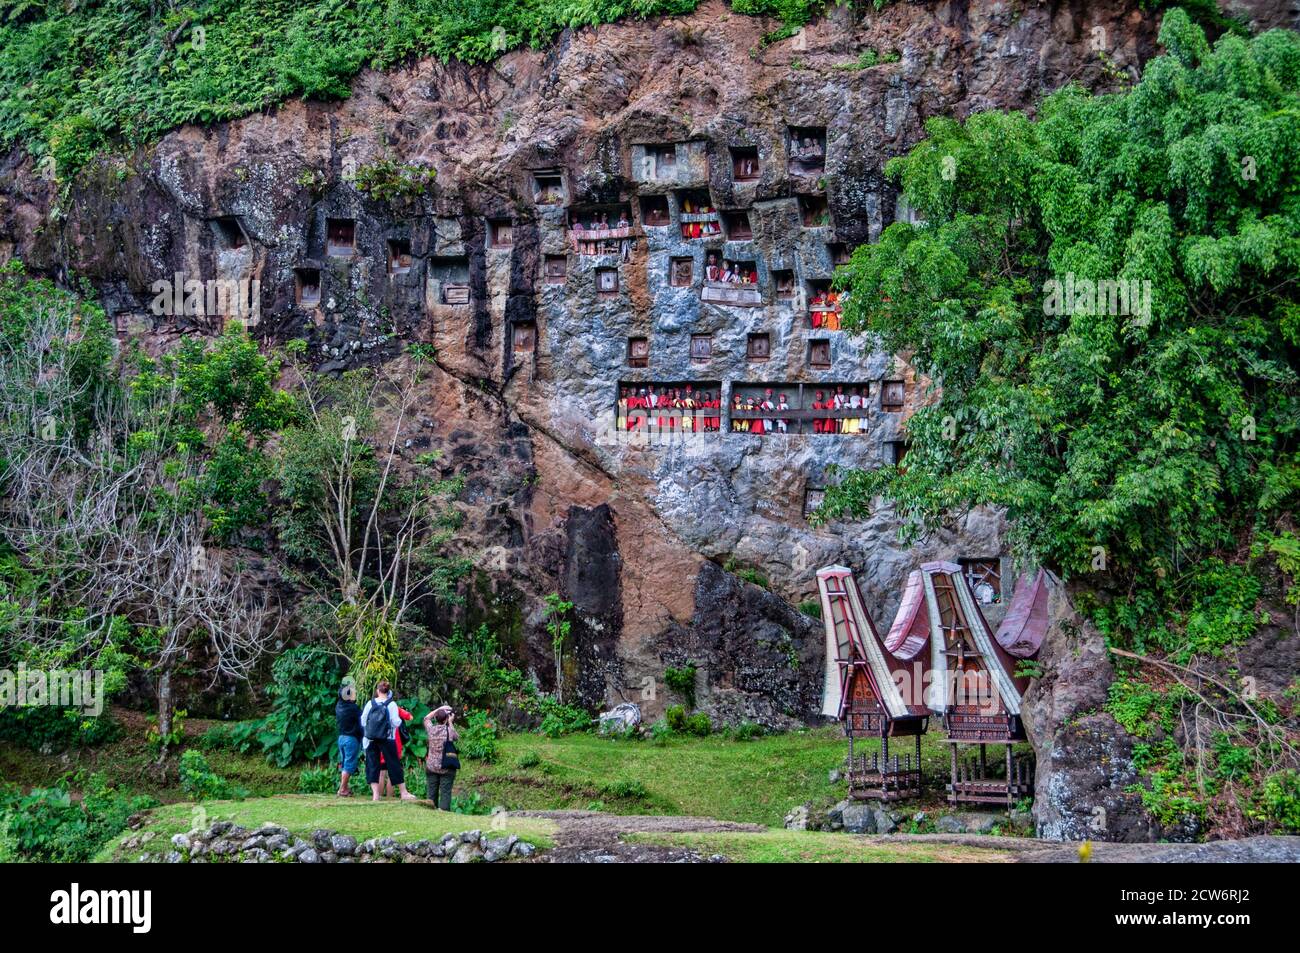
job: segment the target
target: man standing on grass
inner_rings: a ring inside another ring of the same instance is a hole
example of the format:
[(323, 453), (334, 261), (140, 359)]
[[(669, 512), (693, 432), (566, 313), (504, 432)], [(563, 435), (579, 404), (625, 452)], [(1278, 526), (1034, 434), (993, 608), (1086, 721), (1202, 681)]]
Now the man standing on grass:
[(355, 685), (351, 681), (347, 681), (340, 687), (339, 700), (336, 704), (336, 719), (338, 735), (338, 746), (341, 764), (341, 780), (337, 795), (341, 797), (351, 797), (352, 793), (349, 786), (350, 777), (356, 772), (360, 755), (363, 736), (360, 708), (355, 701), (356, 693)]
[(366, 752), (366, 768), (367, 780), (372, 790), (372, 801), (380, 801), (380, 756), (382, 755), (391, 782), (398, 787), (402, 800), (417, 800), (406, 788), (402, 766), (395, 742), (396, 733), (401, 724), (400, 710), (394, 700), (388, 682), (382, 681), (376, 686), (375, 697), (368, 701), (361, 715), (361, 722), (364, 732), (363, 747)]

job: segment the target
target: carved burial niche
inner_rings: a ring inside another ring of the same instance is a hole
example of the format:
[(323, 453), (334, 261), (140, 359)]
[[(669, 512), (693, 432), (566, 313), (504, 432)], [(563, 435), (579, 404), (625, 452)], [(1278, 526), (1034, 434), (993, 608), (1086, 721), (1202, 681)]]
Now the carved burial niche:
[(789, 300), (794, 298), (796, 294), (796, 284), (793, 270), (787, 269), (773, 270), (772, 275), (775, 288), (776, 298), (784, 300)]
[(749, 217), (746, 211), (741, 210), (723, 213), (723, 220), (725, 227), (727, 240), (740, 241), (753, 239), (753, 234), (750, 224)]
[(222, 248), (234, 250), (247, 246), (247, 238), (237, 216), (222, 216), (211, 220), (212, 228)]
[(321, 273), (319, 268), (301, 267), (294, 269), (295, 279), (295, 300), (299, 307), (309, 308), (319, 306), (321, 299)]
[(513, 244), (513, 226), (511, 220), (504, 218), (490, 218), (488, 222), (487, 235), (489, 246), (493, 248), (510, 248)]
[(669, 284), (673, 287), (690, 287), (693, 282), (693, 259), (689, 257), (672, 257), (669, 262)]
[(798, 199), (801, 221), (804, 227), (826, 227), (832, 224), (827, 200), (825, 196), (819, 195), (799, 195)]
[(387, 269), (389, 275), (401, 275), (410, 273), (413, 261), (410, 242), (403, 239), (391, 239), (387, 242), (388, 252), (388, 264)]
[(567, 279), (567, 255), (545, 255), (543, 263), (543, 273), (544, 281), (548, 284), (564, 284)]
[(882, 456), (886, 464), (896, 466), (901, 464), (906, 454), (906, 442), (902, 440), (888, 440), (882, 442)]
[(470, 303), (469, 266), (468, 258), (464, 256), (434, 257), (428, 260), (428, 279), (433, 300), (440, 304), (455, 305), (462, 305)]
[(644, 368), (649, 365), (649, 339), (644, 336), (634, 336), (628, 338), (627, 363), (629, 367)]
[(326, 236), (327, 254), (332, 257), (351, 257), (356, 249), (356, 225), (355, 220), (347, 218), (326, 218)]
[(808, 486), (805, 490), (803, 514), (805, 520), (809, 519), (812, 515), (823, 503), (825, 496), (825, 489), (823, 488)]
[(567, 197), (562, 174), (558, 168), (532, 171), (533, 196), (535, 204), (563, 204)]
[(642, 174), (644, 180), (670, 179), (676, 176), (677, 167), (676, 146), (672, 144), (645, 145)]
[(712, 359), (712, 348), (713, 338), (711, 334), (692, 334), (690, 344), (690, 356), (692, 361), (701, 362), (706, 362)]
[(730, 152), (733, 180), (739, 182), (756, 181), (760, 176), (761, 172), (757, 147), (731, 147)]
[(722, 231), (718, 213), (714, 206), (707, 190), (694, 189), (677, 191), (676, 196), (683, 239), (694, 239), (719, 235)]
[(619, 291), (619, 277), (617, 268), (599, 268), (595, 270), (596, 290), (602, 296), (610, 296), (617, 295)]
[(841, 242), (828, 243), (827, 248), (829, 256), (833, 265), (838, 266), (847, 265), (851, 259), (851, 254), (846, 243)]
[(826, 127), (798, 126), (790, 126), (789, 131), (788, 150), (790, 170), (795, 175), (820, 175), (825, 170), (826, 141)]
[(808, 363), (810, 367), (818, 369), (829, 369), (831, 365), (831, 346), (828, 338), (809, 340)]
[(750, 333), (747, 337), (747, 359), (751, 361), (765, 361), (769, 360), (771, 352), (770, 334), (766, 333)]
[(671, 219), (667, 197), (663, 195), (650, 195), (640, 197), (640, 208), (642, 224), (647, 227), (656, 227), (667, 226), (671, 224)]
[(536, 350), (537, 330), (535, 321), (519, 321), (512, 324), (512, 349), (515, 355), (532, 353)]
[(880, 407), (883, 412), (900, 412), (904, 409), (905, 401), (905, 381), (896, 379), (882, 380), (880, 394)]

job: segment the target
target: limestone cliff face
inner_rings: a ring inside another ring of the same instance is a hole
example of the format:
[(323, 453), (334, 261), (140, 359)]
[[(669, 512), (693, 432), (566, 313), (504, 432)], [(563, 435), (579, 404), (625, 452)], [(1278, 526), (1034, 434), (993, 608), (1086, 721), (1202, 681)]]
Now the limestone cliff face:
[[(173, 277), (258, 279), (259, 334), (274, 341), (304, 336), (324, 369), (395, 359), (414, 340), (434, 345), (438, 358), (409, 452), (441, 449), (447, 470), (467, 476), (465, 544), (479, 566), (470, 608), (509, 619), (542, 683), (552, 680), (539, 600), (555, 590), (577, 603), (574, 685), (589, 704), (642, 700), (653, 715), (671, 700), (659, 679), (665, 664), (698, 663), (701, 705), (717, 717), (787, 724), (817, 712), (822, 649), (819, 623), (790, 607), (815, 593), (814, 570), (835, 560), (854, 566), (876, 618), (888, 622), (908, 571), (926, 559), (1002, 558), (1000, 517), (977, 511), (920, 547), (900, 547), (889, 511), (864, 522), (813, 529), (804, 514), (833, 465), (869, 467), (888, 461), (926, 387), (901, 358), (874, 352), (860, 339), (812, 325), (808, 308), (845, 250), (875, 239), (900, 211), (882, 166), (921, 139), (926, 118), (995, 108), (1032, 108), (1044, 93), (1072, 81), (1099, 89), (1112, 80), (1092, 48), (1100, 25), (1112, 65), (1135, 71), (1152, 52), (1157, 22), (1134, 3), (901, 3), (856, 18), (843, 8), (793, 39), (764, 47), (762, 35), (776, 26), (709, 2), (689, 17), (576, 31), (544, 51), (512, 53), (475, 69), (426, 61), (399, 72), (361, 75), (347, 102), (290, 102), (268, 113), (210, 127), (178, 129), (149, 150), (86, 172), (53, 217), (54, 192), (17, 153), (0, 170), (0, 248), (49, 273), (90, 276), (125, 334), (164, 338), (216, 328), (218, 319), (151, 314), (152, 282)], [(615, 406), (621, 387), (690, 386), (730, 399), (773, 390), (810, 403), (816, 391), (866, 389), (859, 435), (703, 433), (637, 440), (617, 428)], [(431, 164), (438, 174), (430, 193), (414, 200), (375, 201), (353, 187), (351, 171), (383, 159)], [(752, 305), (701, 300), (709, 254), (753, 268)], [(567, 226), (629, 217), (631, 235), (585, 250)], [(700, 205), (720, 211), (717, 235), (685, 236)], [(742, 580), (723, 566), (758, 569), (771, 591)], [(633, 338), (646, 338), (645, 367), (628, 361)], [(882, 65), (848, 69), (870, 48)], [(902, 406), (884, 382), (902, 381)]]

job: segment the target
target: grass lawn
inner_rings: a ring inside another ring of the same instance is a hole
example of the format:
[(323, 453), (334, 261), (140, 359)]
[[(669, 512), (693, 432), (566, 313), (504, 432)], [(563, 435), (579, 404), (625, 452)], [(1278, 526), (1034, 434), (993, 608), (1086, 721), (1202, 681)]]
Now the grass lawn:
[[(542, 848), (551, 846), (556, 824), (544, 819), (505, 817), (500, 819), (483, 816), (453, 814), (434, 810), (424, 803), (389, 800), (377, 803), (357, 798), (345, 800), (327, 796), (285, 795), (276, 797), (207, 802), (200, 805), (181, 803), (167, 804), (152, 811), (143, 830), (153, 831), (157, 836), (135, 853), (169, 851), (171, 835), (206, 826), (217, 820), (228, 820), (252, 830), (269, 821), (301, 836), (322, 828), (353, 836), (360, 841), (378, 837), (391, 837), (405, 842), (441, 838), (443, 834), (478, 829), (516, 835)], [(97, 862), (114, 860), (118, 842), (141, 831), (128, 831), (105, 847), (96, 858)]]
[[(593, 735), (575, 735), (553, 740), (534, 734), (512, 734), (501, 740), (501, 756), (494, 765), (468, 761), (456, 784), (481, 791), (489, 802), (517, 809), (591, 808), (622, 814), (696, 815), (779, 827), (791, 808), (808, 801), (827, 807), (846, 796), (845, 784), (830, 784), (827, 772), (842, 765), (848, 745), (839, 727), (827, 727), (736, 742), (719, 737), (673, 739), (661, 746), (644, 741), (606, 740)], [(948, 747), (935, 732), (923, 740), (922, 757), (928, 779), (937, 786), (916, 808), (938, 801), (947, 775)]]
[(955, 863), (973, 862), (996, 863), (1009, 862), (1013, 856), (1007, 851), (938, 843), (909, 842), (842, 834), (805, 831), (771, 830), (759, 833), (688, 833), (627, 835), (626, 840), (690, 848), (704, 855), (721, 854), (735, 862), (756, 863)]
[[(811, 803), (815, 809), (825, 809), (847, 795), (845, 783), (831, 784), (827, 772), (842, 765), (848, 745), (838, 725), (740, 741), (721, 737), (674, 737), (663, 743), (606, 739), (587, 733), (552, 739), (533, 733), (507, 734), (499, 740), (500, 755), (494, 764), (467, 760), (455, 784), (460, 797), (479, 792), (486, 807), (501, 805), (509, 809), (594, 809), (620, 814), (694, 815), (780, 827), (785, 815), (798, 804)], [(9, 743), (0, 743), (0, 779), (27, 788), (52, 785), (59, 777), (76, 771), (103, 772), (112, 784), (133, 792), (148, 794), (165, 803), (190, 801), (190, 796), (179, 788), (174, 762), (185, 747), (194, 747), (210, 722), (187, 721), (185, 742), (174, 750), (166, 783), (158, 781), (154, 751), (144, 741), (146, 718), (121, 709), (114, 713), (125, 727), (121, 739), (98, 747), (45, 756)], [(303, 764), (281, 769), (268, 764), (262, 756), (223, 750), (202, 751), (213, 771), (259, 798), (297, 793)], [(907, 811), (945, 809), (943, 786), (947, 780), (949, 748), (937, 731), (923, 738), (922, 756), (926, 789), (922, 798), (905, 806)], [(909, 738), (894, 747), (899, 754), (913, 750)]]

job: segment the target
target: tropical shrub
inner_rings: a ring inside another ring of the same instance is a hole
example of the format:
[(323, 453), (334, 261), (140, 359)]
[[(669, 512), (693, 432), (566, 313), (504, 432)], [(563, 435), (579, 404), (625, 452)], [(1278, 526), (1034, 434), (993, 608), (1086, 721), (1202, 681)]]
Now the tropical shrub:
[[(45, 862), (87, 862), (105, 843), (123, 831), (131, 815), (158, 805), (152, 798), (130, 794), (110, 786), (102, 774), (82, 775), (67, 775), (53, 787), (34, 789), (25, 795), (14, 788), (0, 792), (0, 850), (12, 853), (16, 859)], [(80, 788), (81, 798), (75, 801), (69, 794), (73, 785)]]

